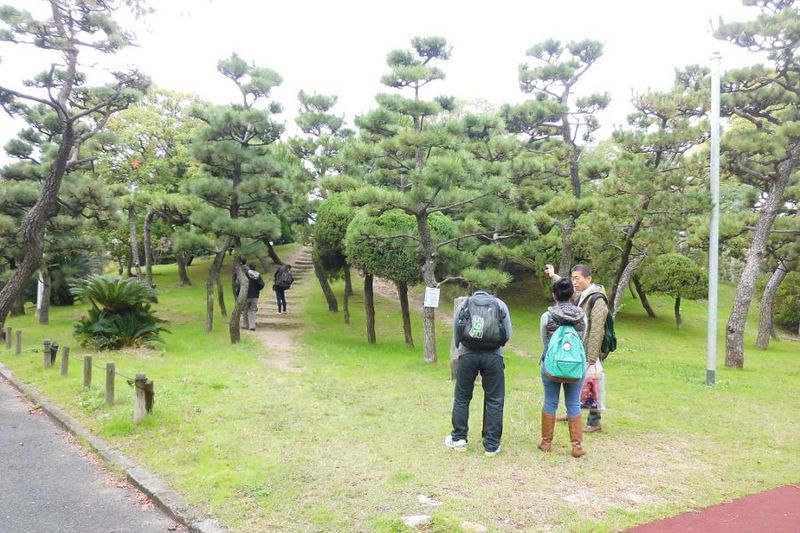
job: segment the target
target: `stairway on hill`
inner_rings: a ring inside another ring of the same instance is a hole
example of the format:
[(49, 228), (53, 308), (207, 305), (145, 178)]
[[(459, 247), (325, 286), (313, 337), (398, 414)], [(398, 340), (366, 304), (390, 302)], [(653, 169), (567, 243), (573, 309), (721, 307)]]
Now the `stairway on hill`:
[(292, 265), (292, 273), (295, 281), (290, 289), (285, 292), (287, 304), (287, 313), (277, 313), (277, 304), (275, 293), (272, 289), (272, 277), (265, 279), (266, 285), (260, 296), (256, 324), (257, 328), (273, 329), (280, 328), (292, 328), (300, 326), (298, 308), (301, 302), (297, 292), (298, 285), (304, 282), (309, 276), (313, 276), (312, 249), (306, 245), (297, 250), (285, 263)]

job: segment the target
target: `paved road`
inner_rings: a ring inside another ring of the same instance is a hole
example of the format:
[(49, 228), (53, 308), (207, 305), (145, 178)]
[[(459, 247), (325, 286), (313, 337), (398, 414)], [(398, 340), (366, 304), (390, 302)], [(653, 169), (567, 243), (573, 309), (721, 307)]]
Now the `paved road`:
[(86, 452), (69, 443), (69, 437), (43, 413), (35, 412), (29, 413), (30, 407), (6, 381), (0, 378), (0, 533), (36, 533), (40, 532), (81, 533), (163, 532), (176, 530), (175, 524), (165, 515), (151, 505), (137, 503), (146, 501), (138, 491), (122, 486), (118, 479), (84, 456)]

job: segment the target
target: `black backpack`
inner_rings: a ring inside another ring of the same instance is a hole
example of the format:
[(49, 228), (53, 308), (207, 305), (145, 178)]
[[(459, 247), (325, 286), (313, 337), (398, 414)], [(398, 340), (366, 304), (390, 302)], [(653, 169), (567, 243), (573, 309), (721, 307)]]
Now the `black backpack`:
[(458, 315), (457, 322), (458, 342), (471, 350), (480, 351), (493, 351), (506, 344), (508, 336), (503, 323), (504, 315), (495, 297), (488, 295), (473, 295), (464, 302)]
[(287, 269), (282, 269), (278, 274), (276, 280), (276, 285), (277, 287), (285, 290), (290, 288), (294, 280), (292, 273)]
[(608, 311), (604, 326), (604, 331), (603, 340), (601, 345), (600, 356), (601, 361), (605, 360), (609, 353), (615, 351), (617, 347), (617, 339), (614, 326), (614, 321), (607, 297), (601, 293), (596, 293), (589, 296), (588, 314), (590, 317), (594, 305), (598, 299), (603, 299), (607, 305)]

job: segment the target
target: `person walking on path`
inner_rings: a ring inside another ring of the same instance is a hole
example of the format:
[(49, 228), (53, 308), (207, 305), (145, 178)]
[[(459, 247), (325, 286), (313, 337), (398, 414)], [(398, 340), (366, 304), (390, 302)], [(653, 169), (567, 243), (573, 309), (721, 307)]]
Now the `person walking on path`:
[(538, 447), (543, 453), (551, 450), (556, 418), (556, 411), (558, 406), (560, 391), (563, 385), (565, 403), (569, 424), (569, 430), (572, 447), (572, 456), (577, 458), (585, 454), (582, 445), (582, 423), (580, 411), (580, 395), (582, 387), (582, 379), (575, 382), (565, 382), (551, 378), (545, 371), (544, 360), (551, 338), (558, 328), (564, 325), (573, 326), (583, 341), (587, 327), (587, 319), (583, 309), (569, 302), (575, 291), (569, 280), (560, 279), (553, 284), (553, 295), (555, 302), (540, 318), (540, 333), (544, 348), (540, 361), (544, 395), (544, 400), (541, 415), (541, 433), (542, 439)]
[[(605, 329), (605, 324), (609, 311), (606, 294), (603, 287), (592, 282), (592, 269), (585, 265), (580, 264), (573, 267), (571, 271), (571, 281), (575, 292), (571, 301), (583, 309), (588, 319), (588, 330), (585, 336), (584, 343), (587, 360), (590, 370), (598, 360), (604, 360), (607, 354), (601, 351)], [(602, 431), (600, 410), (591, 409), (587, 418), (587, 425), (582, 429), (586, 433), (590, 433)], [(562, 279), (555, 273), (553, 265), (549, 264), (545, 266), (545, 273), (555, 282)]]
[(251, 263), (243, 267), (248, 278), (247, 300), (245, 309), (243, 315), (243, 327), (248, 330), (254, 331), (256, 328), (256, 320), (260, 291), (264, 288), (265, 284), (263, 278), (257, 270), (255, 263)]
[(274, 279), (273, 290), (275, 291), (277, 300), (278, 313), (287, 312), (286, 305), (285, 291), (289, 289), (294, 280), (291, 270), (292, 270), (292, 266), (290, 264), (286, 264), (279, 267), (274, 274)]
[[(505, 389), (503, 346), (511, 336), (512, 326), (507, 304), (483, 290), (478, 290), (460, 304), (454, 315), (459, 318), (454, 326), (454, 341), (458, 351), (458, 361), (452, 413), (452, 433), (445, 438), (445, 446), (458, 451), (465, 451), (467, 447), (468, 433), (469, 406), (473, 395), (475, 380), (480, 372), (484, 394), (484, 412), (482, 436), (485, 455), (494, 456), (500, 451), (503, 426), (503, 416)], [(475, 341), (482, 339), (488, 341), (484, 343)], [(465, 337), (465, 328), (469, 330)]]

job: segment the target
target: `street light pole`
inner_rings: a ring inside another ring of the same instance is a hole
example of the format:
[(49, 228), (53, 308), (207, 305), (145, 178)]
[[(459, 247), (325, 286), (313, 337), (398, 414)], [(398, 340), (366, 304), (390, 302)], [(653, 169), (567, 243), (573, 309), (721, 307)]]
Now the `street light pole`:
[(709, 267), (708, 276), (709, 280), (708, 307), (707, 368), (706, 381), (707, 385), (715, 385), (717, 330), (718, 282), (719, 205), (720, 155), (720, 70), (721, 56), (719, 52), (714, 52), (711, 61), (711, 115), (710, 126), (711, 130), (710, 163), (710, 189), (712, 204), (709, 239)]

